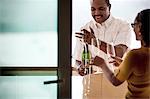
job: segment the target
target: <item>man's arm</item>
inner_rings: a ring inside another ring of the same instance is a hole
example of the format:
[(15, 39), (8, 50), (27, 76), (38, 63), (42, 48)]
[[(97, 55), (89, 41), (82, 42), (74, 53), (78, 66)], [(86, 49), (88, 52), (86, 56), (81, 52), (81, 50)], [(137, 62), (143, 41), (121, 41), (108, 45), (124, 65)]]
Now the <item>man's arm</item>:
[[(119, 45), (114, 46), (115, 47), (115, 52), (117, 57), (120, 57), (121, 58), (123, 57), (124, 53), (126, 52), (128, 47), (125, 45), (124, 44), (119, 44)], [(107, 43), (98, 39), (98, 41), (99, 43), (97, 44), (96, 42), (95, 45), (96, 47), (100, 48), (100, 50), (107, 54)], [(99, 45), (98, 44), (99, 44)], [(99, 47), (98, 47), (99, 46)]]
[[(85, 33), (75, 33), (77, 34), (76, 37), (82, 39), (80, 38), (84, 39), (84, 42), (88, 42), (86, 43), (91, 44), (91, 39), (95, 40), (94, 41), (95, 48), (96, 47), (100, 49), (100, 50), (107, 54), (107, 44), (109, 44), (105, 42), (100, 40), (95, 37), (94, 32), (92, 28), (90, 28), (91, 32), (90, 32), (85, 29), (81, 30)], [(119, 44), (115, 46), (115, 50), (116, 56), (122, 58), (124, 54), (127, 50), (128, 47), (124, 44)], [(128, 28), (127, 28), (127, 29), (131, 30)], [(126, 30), (121, 30), (124, 31)]]

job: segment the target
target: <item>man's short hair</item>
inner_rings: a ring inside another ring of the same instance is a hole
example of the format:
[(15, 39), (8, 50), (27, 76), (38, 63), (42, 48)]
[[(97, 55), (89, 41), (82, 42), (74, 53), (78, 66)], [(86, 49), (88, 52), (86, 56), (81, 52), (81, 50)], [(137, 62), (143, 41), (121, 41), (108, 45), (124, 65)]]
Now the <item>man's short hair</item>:
[[(105, 1), (108, 6), (112, 5), (110, 3), (110, 0), (105, 0)], [(90, 0), (90, 4), (93, 4), (91, 3), (95, 0)]]

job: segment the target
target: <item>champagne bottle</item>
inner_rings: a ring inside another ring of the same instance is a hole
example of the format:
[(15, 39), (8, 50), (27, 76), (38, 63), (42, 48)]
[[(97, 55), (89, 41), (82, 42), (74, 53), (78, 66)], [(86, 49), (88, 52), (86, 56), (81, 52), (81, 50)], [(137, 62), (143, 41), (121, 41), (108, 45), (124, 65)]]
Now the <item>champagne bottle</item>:
[(88, 47), (88, 44), (84, 44), (82, 55), (82, 62), (84, 66), (84, 74), (87, 74), (92, 73), (92, 67), (90, 65), (91, 54)]

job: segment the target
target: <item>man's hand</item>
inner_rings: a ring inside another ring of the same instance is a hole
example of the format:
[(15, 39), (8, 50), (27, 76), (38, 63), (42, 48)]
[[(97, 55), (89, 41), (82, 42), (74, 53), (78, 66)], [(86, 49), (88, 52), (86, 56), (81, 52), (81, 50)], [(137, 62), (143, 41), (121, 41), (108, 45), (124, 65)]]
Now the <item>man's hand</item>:
[(78, 69), (78, 73), (82, 76), (83, 76), (87, 75), (85, 73), (85, 67), (84, 69), (81, 65)]
[(90, 32), (85, 29), (81, 30), (82, 31), (84, 32), (82, 33), (74, 33), (77, 35), (75, 37), (82, 39), (83, 39), (83, 41), (91, 45), (91, 39), (96, 40), (94, 33), (95, 32), (91, 29), (93, 28), (90, 28), (91, 32)]
[(76, 64), (78, 68), (77, 70), (78, 74), (80, 74), (82, 76), (86, 75), (85, 74), (85, 68), (82, 62), (78, 60), (76, 60)]

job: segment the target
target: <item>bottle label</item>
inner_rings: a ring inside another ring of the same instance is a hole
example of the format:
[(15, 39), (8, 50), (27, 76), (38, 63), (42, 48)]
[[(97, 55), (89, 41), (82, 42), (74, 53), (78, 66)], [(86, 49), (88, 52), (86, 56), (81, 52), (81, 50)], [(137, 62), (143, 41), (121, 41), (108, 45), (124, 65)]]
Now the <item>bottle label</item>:
[(89, 59), (90, 59), (90, 54), (88, 53), (83, 53), (82, 56), (82, 60)]

